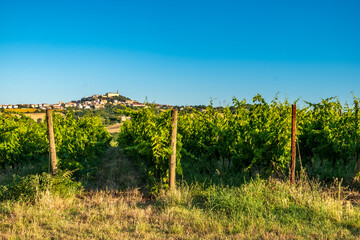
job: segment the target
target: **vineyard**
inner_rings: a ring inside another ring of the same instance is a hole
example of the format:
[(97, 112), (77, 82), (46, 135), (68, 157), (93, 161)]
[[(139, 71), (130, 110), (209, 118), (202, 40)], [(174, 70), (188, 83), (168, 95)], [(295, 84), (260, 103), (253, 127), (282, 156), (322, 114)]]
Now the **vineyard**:
[[(176, 173), (178, 178), (190, 183), (196, 181), (208, 181), (230, 185), (239, 185), (246, 179), (275, 176), (285, 179), (288, 175), (291, 156), (291, 105), (287, 100), (281, 101), (276, 97), (268, 104), (259, 94), (253, 98), (253, 103), (249, 104), (244, 100), (233, 99), (233, 107), (220, 110), (215, 108), (210, 104), (205, 111), (179, 111), (178, 124), (176, 160)], [(343, 178), (350, 181), (354, 178), (359, 170), (357, 159), (359, 148), (358, 140), (359, 132), (357, 110), (358, 99), (354, 97), (354, 106), (343, 105), (335, 98), (325, 99), (316, 104), (305, 102), (305, 106), (297, 108), (297, 170), (305, 169), (310, 176), (330, 181), (334, 178)], [(149, 105), (148, 108), (119, 110), (119, 114), (131, 115), (131, 121), (124, 122), (120, 127), (120, 133), (117, 139), (119, 148), (124, 150), (142, 170), (150, 187), (167, 186), (169, 171), (169, 160), (172, 153), (171, 144), (171, 110), (163, 112)], [(98, 117), (86, 116), (80, 118), (70, 111), (65, 117), (54, 113), (54, 124), (55, 140), (60, 169), (75, 171), (78, 177), (89, 175), (96, 169), (96, 159), (109, 148), (110, 136)], [(0, 166), (4, 169), (8, 167), (14, 167), (48, 158), (48, 146), (46, 122), (36, 122), (25, 115), (0, 114)]]
[[(86, 116), (80, 119), (76, 119), (73, 113), (69, 112), (65, 117), (59, 114), (54, 114), (54, 118), (53, 122), (55, 131), (55, 138), (59, 167), (66, 176), (65, 183), (69, 180), (70, 174), (78, 180), (85, 179), (90, 179), (92, 175), (96, 172), (100, 155), (109, 148), (110, 136), (103, 126), (99, 118), (91, 117)], [(46, 122), (36, 122), (32, 119), (23, 115), (14, 115), (5, 113), (0, 115), (0, 166), (5, 173), (9, 171), (16, 171), (25, 167), (31, 169), (28, 174), (41, 174), (50, 173), (49, 156), (49, 143), (47, 135), (47, 127)], [(0, 184), (2, 184), (0, 191), (0, 198), (10, 198), (21, 195), (21, 191), (12, 192), (11, 189), (19, 184), (30, 179), (35, 176), (22, 176), (15, 174), (14, 177), (0, 179)]]
[[(199, 181), (207, 181), (229, 185), (239, 185), (246, 179), (275, 176), (285, 179), (288, 175), (291, 156), (291, 105), (287, 100), (281, 101), (276, 97), (268, 104), (260, 95), (256, 95), (250, 107), (245, 100), (233, 99), (234, 107), (218, 111), (211, 105), (204, 111), (193, 110), (189, 113), (180, 112), (178, 117), (177, 156), (177, 171), (178, 179), (183, 179), (188, 182)], [(327, 181), (331, 181), (335, 178), (343, 178), (352, 182), (358, 171), (356, 157), (359, 150), (358, 140), (359, 132), (356, 107), (359, 99), (354, 98), (354, 106), (343, 105), (335, 98), (328, 98), (316, 104), (306, 102), (305, 106), (297, 109), (297, 139), (298, 171), (301, 167), (306, 170), (310, 177), (315, 177)], [(142, 110), (128, 110), (123, 112), (131, 117), (131, 121), (127, 121), (122, 125), (118, 140), (120, 146), (135, 159), (139, 159), (149, 182), (166, 186), (168, 179), (168, 163), (171, 152), (170, 144), (171, 124), (170, 111), (160, 112), (150, 107)]]
[(144, 109), (121, 109), (118, 114), (130, 116), (131, 120), (122, 123), (117, 137), (113, 140), (99, 117), (87, 115), (79, 117), (70, 111), (64, 116), (57, 113), (52, 114), (58, 169), (58, 175), (50, 175), (48, 128), (47, 122), (35, 121), (22, 114), (0, 113), (0, 238), (52, 238), (54, 234), (60, 238), (147, 238), (204, 239), (223, 238), (244, 239), (250, 234), (259, 239), (356, 239), (360, 233), (360, 217), (358, 185), (359, 170), (358, 155), (359, 150), (358, 103), (359, 99), (354, 97), (354, 105), (343, 105), (335, 98), (325, 99), (316, 104), (306, 102), (302, 105), (297, 101), (296, 184), (292, 186), (288, 183), (291, 158), (292, 103), (275, 97), (269, 104), (258, 94), (251, 103), (233, 98), (233, 107), (215, 108), (211, 103), (204, 111), (193, 109), (179, 112), (177, 118), (176, 153), (176, 191), (168, 191), (170, 180), (169, 161), (173, 153), (172, 140), (174, 117), (171, 110), (161, 111), (150, 104)]

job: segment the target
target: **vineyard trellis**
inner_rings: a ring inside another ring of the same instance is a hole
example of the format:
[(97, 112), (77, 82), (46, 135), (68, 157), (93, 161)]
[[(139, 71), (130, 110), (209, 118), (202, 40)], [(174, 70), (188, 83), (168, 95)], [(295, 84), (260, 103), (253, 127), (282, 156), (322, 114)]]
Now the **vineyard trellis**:
[[(176, 174), (183, 179), (191, 181), (203, 178), (222, 181), (228, 176), (226, 184), (234, 184), (235, 180), (242, 176), (252, 177), (277, 175), (286, 176), (285, 172), (290, 169), (291, 154), (292, 104), (286, 99), (282, 101), (276, 97), (269, 103), (259, 94), (253, 98), (252, 105), (243, 100), (233, 99), (233, 106), (219, 111), (210, 104), (205, 111), (193, 110), (189, 113), (181, 110), (178, 114), (176, 141), (176, 152), (171, 146), (173, 128), (171, 111), (162, 112), (150, 105), (143, 109), (126, 109), (121, 112), (131, 117), (131, 121), (125, 121), (121, 127), (118, 139), (119, 146), (134, 158), (145, 172), (149, 185), (157, 189), (161, 186), (168, 186), (171, 181), (169, 177), (169, 159), (172, 154), (176, 154)], [(297, 143), (301, 149), (302, 163), (309, 173), (325, 180), (335, 177), (353, 178), (358, 175), (359, 167), (358, 153), (359, 149), (358, 138), (359, 133), (358, 120), (358, 98), (354, 97), (354, 105), (341, 104), (337, 98), (323, 99), (317, 104), (305, 102), (305, 106), (296, 108), (297, 122)], [(71, 111), (64, 118), (54, 113), (54, 133), (60, 169), (76, 170), (84, 175), (97, 160), (99, 155), (108, 148), (110, 137), (99, 118), (87, 116), (77, 119)], [(0, 115), (0, 166), (4, 168), (38, 160), (47, 156), (48, 148), (46, 123), (37, 123), (24, 115), (4, 114)]]
[[(235, 176), (247, 174), (249, 177), (274, 175), (285, 176), (286, 169), (290, 170), (291, 154), (295, 155), (295, 140), (293, 146), (293, 152), (291, 147), (292, 129), (292, 112), (296, 113), (297, 135), (296, 141), (302, 152), (302, 162), (315, 177), (318, 165), (323, 169), (327, 169), (327, 175), (323, 174), (323, 178), (354, 176), (355, 164), (357, 160), (354, 156), (358, 150), (357, 137), (359, 133), (356, 112), (358, 99), (354, 97), (354, 107), (347, 105), (342, 106), (337, 98), (324, 99), (316, 104), (305, 102), (305, 106), (294, 109), (288, 100), (280, 101), (276, 96), (269, 104), (259, 94), (253, 98), (253, 104), (249, 106), (245, 100), (233, 99), (234, 107), (218, 111), (210, 104), (205, 111), (192, 110), (190, 114), (183, 111), (179, 112), (178, 123), (177, 174), (188, 179), (194, 179), (200, 175), (204, 175), (210, 178), (220, 175), (220, 171)], [(170, 145), (171, 123), (171, 116), (170, 111), (160, 112), (149, 104), (148, 108), (137, 110), (128, 109), (122, 112), (131, 116), (131, 120), (123, 123), (119, 136), (119, 146), (123, 148), (134, 157), (140, 159), (141, 165), (152, 183), (159, 181), (161, 185), (167, 185), (169, 174), (167, 162), (172, 152)]]
[[(77, 119), (72, 112), (68, 112), (65, 118), (58, 114), (52, 114), (53, 119), (54, 135), (56, 145), (59, 168), (71, 170), (84, 174), (91, 170), (101, 153), (108, 149), (111, 138), (99, 118), (87, 116)], [(0, 114), (0, 165), (3, 169), (8, 166), (14, 167), (33, 162), (37, 162), (41, 159), (47, 159), (49, 146), (47, 126), (46, 122), (38, 123), (23, 114)]]

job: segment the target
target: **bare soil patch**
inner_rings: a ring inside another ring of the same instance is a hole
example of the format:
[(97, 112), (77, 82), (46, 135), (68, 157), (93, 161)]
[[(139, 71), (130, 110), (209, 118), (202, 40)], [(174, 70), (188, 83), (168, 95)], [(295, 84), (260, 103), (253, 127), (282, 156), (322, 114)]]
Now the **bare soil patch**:
[(118, 133), (120, 130), (121, 123), (116, 123), (116, 124), (108, 126), (107, 129), (108, 132), (111, 133)]

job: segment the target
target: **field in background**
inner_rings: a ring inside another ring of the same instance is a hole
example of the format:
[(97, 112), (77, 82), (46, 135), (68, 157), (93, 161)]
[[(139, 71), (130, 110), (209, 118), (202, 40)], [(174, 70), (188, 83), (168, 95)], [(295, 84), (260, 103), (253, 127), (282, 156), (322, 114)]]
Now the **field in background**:
[[(38, 121), (38, 119), (41, 119), (43, 121), (45, 120), (46, 114), (47, 113), (25, 113), (23, 114), (33, 119), (34, 121)], [(54, 113), (59, 114), (63, 116), (64, 118), (65, 114), (60, 112), (56, 112)]]
[(117, 133), (121, 130), (120, 129), (121, 124), (120, 123), (116, 123), (116, 124), (111, 125), (106, 128), (109, 133)]
[(40, 111), (40, 110), (32, 108), (24, 108), (20, 109), (5, 109), (5, 112), (26, 113), (32, 113)]
[[(31, 118), (35, 121), (39, 121), (37, 120), (40, 119), (43, 121), (45, 120), (46, 113), (44, 111), (43, 113), (38, 110), (39, 109), (29, 108), (26, 108), (22, 109), (5, 109), (5, 112), (14, 113), (22, 113), (26, 116), (30, 117)], [(55, 111), (56, 114), (59, 114), (63, 116), (64, 118), (65, 114), (61, 112), (57, 112)]]

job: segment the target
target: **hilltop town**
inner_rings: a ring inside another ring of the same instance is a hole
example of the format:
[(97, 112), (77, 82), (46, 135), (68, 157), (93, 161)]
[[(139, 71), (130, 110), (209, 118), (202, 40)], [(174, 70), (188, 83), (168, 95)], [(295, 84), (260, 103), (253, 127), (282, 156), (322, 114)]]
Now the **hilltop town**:
[[(141, 103), (135, 100), (132, 100), (119, 94), (119, 90), (115, 93), (109, 92), (104, 95), (97, 95), (99, 94), (84, 97), (80, 100), (76, 100), (65, 103), (61, 101), (56, 104), (40, 103), (42, 104), (27, 104), (5, 105), (0, 105), (0, 109), (14, 109), (29, 108), (41, 110), (51, 109), (62, 110), (71, 108), (76, 109), (82, 110), (91, 109), (104, 109), (107, 105), (114, 106), (120, 105), (130, 107), (146, 107), (146, 103)], [(170, 105), (155, 104), (155, 107), (165, 109), (170, 108)]]

